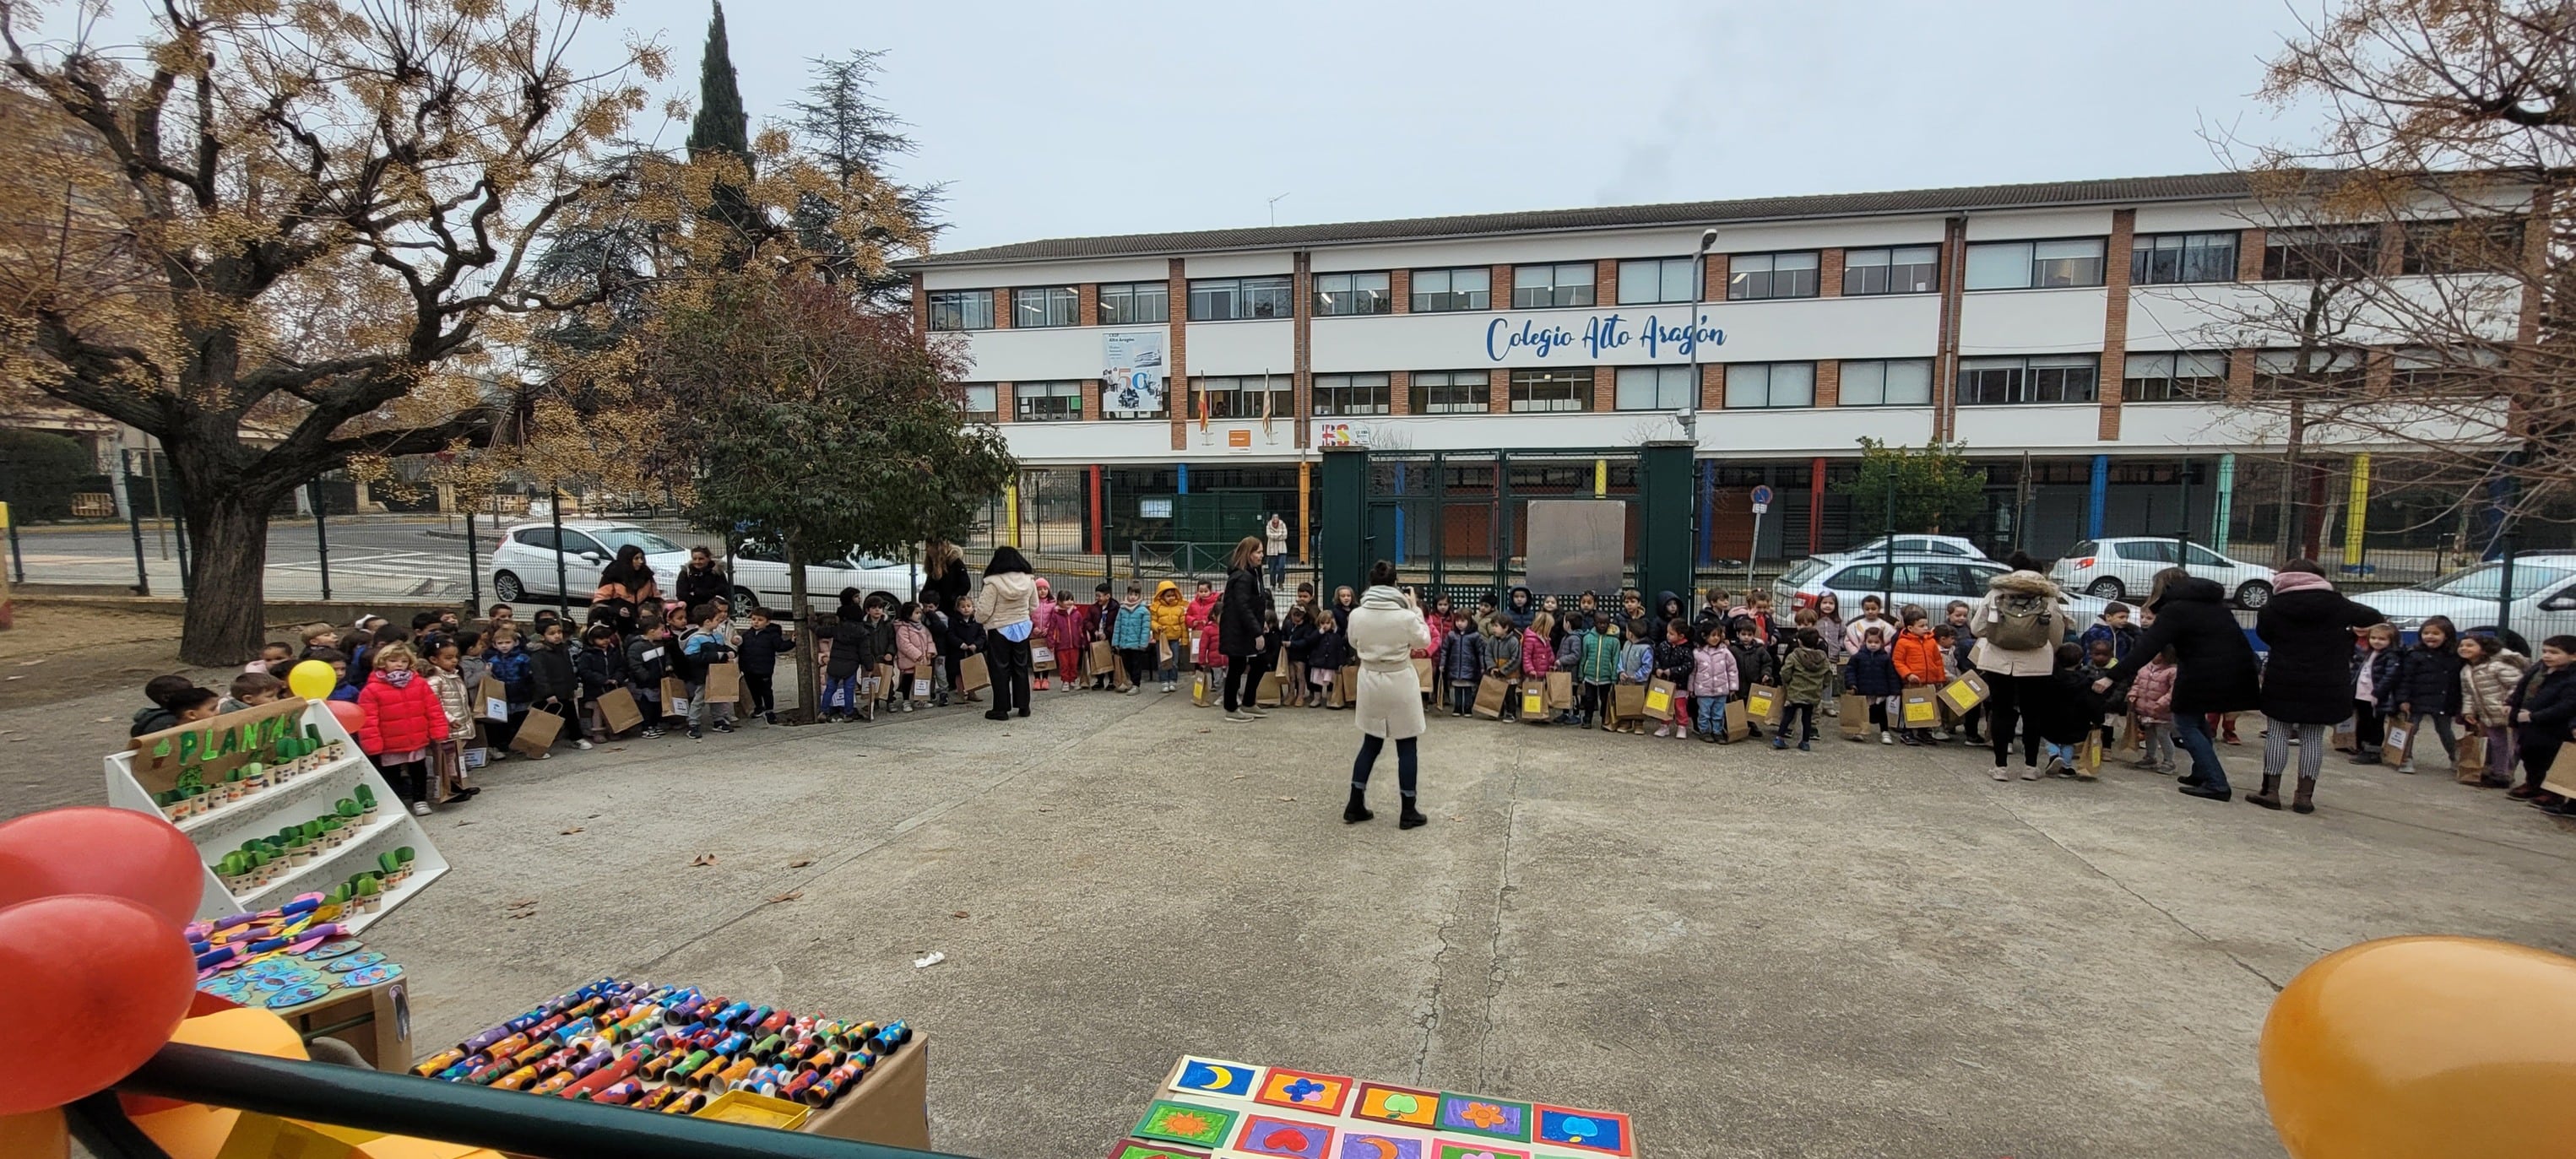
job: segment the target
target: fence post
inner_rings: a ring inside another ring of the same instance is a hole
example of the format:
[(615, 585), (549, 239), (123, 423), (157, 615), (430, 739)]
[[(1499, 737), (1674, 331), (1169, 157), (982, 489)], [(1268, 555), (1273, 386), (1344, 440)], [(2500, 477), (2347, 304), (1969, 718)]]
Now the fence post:
[(306, 488), (308, 501), (313, 510), (317, 540), (317, 557), (321, 600), (326, 602), (331, 600), (325, 504), (316, 481), (308, 481)]
[(2498, 605), (2498, 636), (2502, 637), (2511, 631), (2514, 568), (2515, 560), (2515, 534), (2508, 532), (2502, 537), (2503, 551), (2501, 560)]
[(22, 585), (26, 582), (26, 576), (16, 519), (5, 504), (0, 504), (0, 519), (5, 519), (15, 583)]
[(183, 503), (182, 510), (169, 518), (175, 536), (181, 593), (184, 598), (192, 589), (193, 571), (189, 540), (187, 535)]
[(127, 471), (129, 498), (127, 505), (136, 571), (135, 593), (139, 596), (150, 596), (150, 591), (145, 552), (141, 531), (139, 505), (132, 502), (130, 494), (131, 472)]
[(561, 533), (562, 529), (561, 509), (562, 497), (559, 488), (550, 487), (550, 516), (555, 542), (554, 551), (557, 580), (559, 615), (569, 618), (567, 567)]
[(465, 538), (469, 580), (469, 601), (466, 618), (470, 620), (481, 613), (482, 607), (479, 583), (479, 563), (477, 559), (475, 514), (470, 505), (465, 512)]

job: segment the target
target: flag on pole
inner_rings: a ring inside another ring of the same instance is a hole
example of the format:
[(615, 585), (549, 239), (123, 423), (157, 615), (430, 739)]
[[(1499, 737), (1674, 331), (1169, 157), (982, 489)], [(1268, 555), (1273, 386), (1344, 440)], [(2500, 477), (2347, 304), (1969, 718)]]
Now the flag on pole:
[(1269, 374), (1265, 371), (1263, 378), (1263, 405), (1262, 414), (1264, 436), (1274, 433), (1272, 421), (1274, 409), (1275, 396), (1268, 386)]
[(1199, 388), (1194, 393), (1198, 413), (1199, 429), (1203, 434), (1208, 430), (1209, 410), (1209, 399), (1208, 392), (1203, 388)]

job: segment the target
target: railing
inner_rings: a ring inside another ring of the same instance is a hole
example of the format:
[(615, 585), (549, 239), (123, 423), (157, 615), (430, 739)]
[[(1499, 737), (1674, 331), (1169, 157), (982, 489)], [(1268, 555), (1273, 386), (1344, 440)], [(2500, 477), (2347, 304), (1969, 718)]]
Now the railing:
[[(486, 1148), (535, 1159), (581, 1159), (603, 1155), (642, 1159), (952, 1159), (935, 1153), (433, 1080), (323, 1063), (298, 1061), (173, 1043), (116, 1086), (115, 1090), (319, 1123)], [(65, 1108), (73, 1134), (97, 1159), (166, 1159), (166, 1155), (123, 1116), (115, 1095), (102, 1093)]]
[(1226, 573), (1235, 543), (1156, 542), (1132, 541), (1129, 550), (1130, 576), (1196, 578), (1203, 576), (1220, 576)]

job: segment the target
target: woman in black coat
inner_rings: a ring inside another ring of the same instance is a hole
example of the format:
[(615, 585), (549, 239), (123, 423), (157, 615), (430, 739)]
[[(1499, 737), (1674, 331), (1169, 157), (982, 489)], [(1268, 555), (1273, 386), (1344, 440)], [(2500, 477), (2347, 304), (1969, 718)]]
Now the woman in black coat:
[(2207, 714), (2244, 711), (2258, 707), (2260, 695), (2256, 658), (2243, 630), (2226, 604), (2226, 593), (2215, 581), (2196, 577), (2177, 567), (2156, 574), (2147, 606), (2155, 611), (2155, 621), (2143, 631), (2129, 653), (2141, 663), (2170, 647), (2176, 652), (2177, 670), (2171, 713), (2177, 742), (2192, 756), (2193, 771), (2182, 779), (2181, 792), (2217, 801), (2230, 800), (2233, 795), (2207, 729)]
[(1219, 650), (1228, 660), (1222, 701), (1229, 721), (1242, 722), (1264, 715), (1255, 703), (1261, 666), (1252, 661), (1265, 652), (1268, 602), (1261, 576), (1264, 548), (1261, 538), (1248, 536), (1240, 541), (1230, 560), (1228, 576), (1218, 606)]
[(953, 622), (957, 601), (972, 592), (972, 579), (956, 546), (944, 540), (932, 540), (925, 545), (923, 575), (918, 598), (925, 611), (923, 618), (931, 633), (946, 676), (947, 688), (954, 690), (960, 682), (963, 653)]
[(2277, 789), (2286, 770), (2293, 731), (2301, 752), (2294, 811), (2313, 812), (2313, 795), (2326, 750), (2330, 728), (2353, 715), (2351, 664), (2355, 644), (2354, 631), (2383, 621), (2381, 613), (2339, 594), (2313, 559), (2292, 562), (2277, 574), (2274, 597), (2257, 613), (2256, 630), (2270, 653), (2262, 675), (2260, 707), (2267, 719), (2263, 789), (2247, 800), (2270, 810), (2281, 808)]

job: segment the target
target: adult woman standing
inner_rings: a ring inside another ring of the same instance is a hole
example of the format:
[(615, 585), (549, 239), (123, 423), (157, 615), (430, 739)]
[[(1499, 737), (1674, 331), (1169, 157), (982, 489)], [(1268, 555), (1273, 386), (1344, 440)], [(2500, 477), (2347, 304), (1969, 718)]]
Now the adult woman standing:
[(947, 688), (953, 691), (959, 682), (962, 653), (950, 625), (957, 601), (972, 592), (972, 580), (965, 567), (959, 549), (947, 541), (933, 539), (926, 544), (924, 550), (924, 572), (919, 598), (923, 606), (936, 614), (925, 616), (944, 669)]
[[(2047, 696), (2057, 646), (2066, 640), (2070, 621), (2061, 589), (2044, 575), (2027, 555), (2017, 552), (2007, 561), (2011, 570), (1990, 579), (1987, 593), (1970, 618), (1977, 641), (1970, 658), (1989, 686), (1988, 710), (1995, 780), (2009, 780), (2008, 756), (2016, 725), (2026, 708)], [(2040, 774), (2037, 757), (2041, 739), (2036, 728), (2022, 720), (2023, 780), (2037, 780)]]
[[(2213, 580), (2195, 577), (2177, 566), (2155, 574), (2147, 604), (2156, 615), (2129, 650), (2135, 664), (2122, 667), (2123, 678), (2169, 647), (2176, 653), (2177, 671), (2171, 704), (2176, 741), (2193, 759), (2193, 772), (2180, 780), (2183, 793), (2223, 802), (2233, 796), (2208, 731), (2207, 715), (2256, 709), (2262, 703), (2255, 656), (2243, 630), (2227, 606), (2225, 590)], [(2096, 682), (2097, 690), (2107, 689), (2110, 680)], [(2337, 673), (2348, 671), (2338, 662)]]
[(620, 548), (611, 563), (603, 570), (599, 584), (592, 597), (593, 608), (609, 610), (621, 635), (630, 636), (635, 633), (639, 607), (647, 600), (658, 599), (659, 593), (655, 578), (640, 546), (629, 544)]
[(1218, 607), (1219, 652), (1228, 659), (1222, 702), (1229, 722), (1245, 722), (1266, 715), (1255, 703), (1261, 666), (1253, 661), (1265, 651), (1267, 599), (1262, 585), (1263, 540), (1248, 536), (1241, 540), (1229, 560), (1229, 571)]
[(1265, 553), (1269, 562), (1270, 585), (1273, 589), (1284, 587), (1289, 553), (1289, 528), (1281, 514), (1273, 512), (1265, 525)]
[(2281, 809), (2278, 789), (2289, 761), (2291, 734), (2296, 733), (2301, 764), (2292, 808), (2301, 814), (2313, 812), (2313, 795), (2328, 745), (2328, 729), (2354, 715), (2352, 664), (2356, 630), (2382, 622), (2382, 614), (2337, 592), (2316, 561), (2301, 558), (2278, 572), (2273, 598), (2257, 612), (2255, 629), (2270, 651), (2261, 675), (2260, 707), (2267, 720), (2262, 789), (2246, 799), (2267, 809)]
[(1411, 829), (1428, 821), (1417, 809), (1417, 739), (1425, 730), (1425, 718), (1412, 656), (1431, 647), (1431, 637), (1415, 598), (1395, 587), (1396, 573), (1393, 563), (1380, 559), (1370, 568), (1368, 589), (1349, 613), (1345, 629), (1346, 644), (1359, 660), (1356, 723), (1365, 736), (1353, 767), (1350, 797), (1343, 818), (1347, 824), (1368, 821), (1374, 816), (1365, 806), (1366, 788), (1376, 759), (1389, 739), (1397, 745), (1402, 829)]
[[(675, 581), (676, 595), (693, 619), (701, 607), (720, 599), (730, 601), (734, 593), (727, 573), (716, 565), (711, 549), (703, 545), (690, 548), (690, 561), (680, 571)], [(748, 609), (732, 609), (737, 615)]]
[(1037, 580), (1026, 558), (1015, 547), (997, 547), (987, 565), (978, 602), (978, 614), (988, 633), (986, 652), (995, 699), (994, 707), (983, 715), (992, 720), (1006, 720), (1014, 712), (1023, 719), (1029, 715), (1031, 673), (1029, 640), (1034, 627), (1031, 617)]

